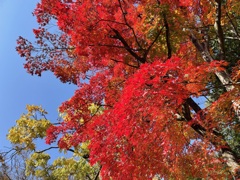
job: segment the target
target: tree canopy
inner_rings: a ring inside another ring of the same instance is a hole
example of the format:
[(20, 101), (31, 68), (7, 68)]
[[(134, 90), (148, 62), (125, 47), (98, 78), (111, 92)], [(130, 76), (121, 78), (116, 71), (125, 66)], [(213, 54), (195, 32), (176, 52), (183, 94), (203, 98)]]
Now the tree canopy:
[[(59, 109), (64, 116), (60, 124), (56, 125), (52, 124), (46, 128), (46, 144), (57, 142), (59, 148), (67, 150), (80, 145), (85, 142), (89, 142), (89, 160), (91, 164), (99, 163), (101, 167), (101, 179), (150, 179), (156, 176), (166, 179), (186, 179), (196, 178), (211, 179), (238, 178), (240, 174), (239, 156), (240, 132), (239, 66), (240, 50), (240, 2), (235, 0), (108, 0), (41, 0), (33, 13), (36, 17), (40, 27), (33, 30), (37, 41), (31, 42), (20, 36), (18, 40), (17, 51), (26, 60), (24, 66), (29, 74), (40, 76), (44, 71), (51, 71), (64, 83), (73, 83), (78, 85), (78, 89), (70, 99), (62, 103)], [(203, 108), (197, 104), (198, 98), (205, 98), (206, 103)]]
[(67, 149), (67, 151), (71, 152), (72, 156), (68, 156), (58, 153), (59, 158), (53, 157), (53, 153), (47, 151), (56, 150), (66, 153), (66, 149), (62, 149), (56, 145), (44, 147), (38, 145), (41, 140), (46, 137), (46, 131), (49, 126), (53, 125), (50, 121), (46, 119), (47, 112), (42, 107), (33, 105), (26, 105), (27, 113), (22, 115), (16, 122), (16, 125), (10, 129), (7, 136), (9, 140), (14, 146), (8, 150), (10, 151), (0, 153), (1, 161), (0, 160), (1, 165), (2, 179), (12, 180), (10, 179), (23, 180), (41, 179), (48, 180), (70, 179), (93, 180), (99, 180), (99, 172), (101, 168), (98, 164), (91, 166), (88, 159), (89, 157), (88, 141), (80, 144), (71, 149)]

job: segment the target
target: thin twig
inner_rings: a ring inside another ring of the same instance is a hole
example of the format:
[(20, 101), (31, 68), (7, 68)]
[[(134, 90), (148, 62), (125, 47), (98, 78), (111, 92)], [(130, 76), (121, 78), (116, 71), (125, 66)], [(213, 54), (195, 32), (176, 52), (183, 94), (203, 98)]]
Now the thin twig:
[[(42, 153), (52, 149), (59, 149), (58, 145), (57, 147), (50, 147), (40, 151), (36, 151), (36, 153)], [(67, 149), (65, 150), (72, 152), (76, 152), (72, 149)]]
[(112, 61), (122, 63), (126, 65), (131, 67), (136, 68), (137, 68), (138, 70), (139, 66), (132, 65), (124, 62), (122, 61), (121, 61), (111, 58)]
[(127, 21), (127, 20), (126, 16), (127, 12), (124, 12), (122, 5), (120, 1), (121, 0), (118, 0), (121, 11), (123, 16), (124, 20), (126, 26), (129, 27), (129, 30), (130, 28), (134, 36), (134, 38), (140, 49), (143, 49), (141, 45), (138, 40), (138, 39), (134, 30)]

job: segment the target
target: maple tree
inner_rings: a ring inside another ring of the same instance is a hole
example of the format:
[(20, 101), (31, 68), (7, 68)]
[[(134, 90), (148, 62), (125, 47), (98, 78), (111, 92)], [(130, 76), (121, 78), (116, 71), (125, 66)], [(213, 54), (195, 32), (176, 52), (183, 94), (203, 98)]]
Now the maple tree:
[[(72, 98), (63, 103), (60, 107), (60, 112), (66, 114), (64, 119), (60, 125), (51, 125), (47, 130), (46, 142), (50, 144), (57, 141), (60, 148), (67, 149), (75, 147), (84, 142), (90, 141), (90, 162), (101, 164), (101, 178), (106, 179), (152, 179), (156, 174), (165, 179), (207, 178), (221, 179), (240, 176), (239, 163), (239, 106), (239, 58), (240, 34), (239, 7), (240, 3), (236, 0), (216, 0), (212, 1), (206, 0), (111, 0), (41, 0), (34, 12), (40, 27), (33, 30), (37, 41), (33, 43), (19, 36), (17, 50), (20, 55), (26, 59), (25, 67), (29, 73), (39, 75), (43, 72), (50, 70), (64, 83), (68, 82), (78, 84), (78, 88)], [(196, 102), (199, 97), (205, 97), (208, 106), (202, 108)], [(51, 30), (52, 24), (56, 24), (60, 31)], [(93, 110), (88, 110), (93, 102)]]

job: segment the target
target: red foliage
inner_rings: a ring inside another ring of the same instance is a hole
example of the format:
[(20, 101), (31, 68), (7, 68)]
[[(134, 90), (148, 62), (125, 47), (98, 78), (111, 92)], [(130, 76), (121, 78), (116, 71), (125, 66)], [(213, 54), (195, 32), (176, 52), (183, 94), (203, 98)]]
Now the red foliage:
[[(23, 38), (19, 37), (17, 49), (20, 55), (26, 58), (25, 67), (29, 73), (40, 75), (43, 71), (50, 70), (62, 81), (78, 84), (79, 87), (72, 98), (62, 104), (60, 108), (61, 112), (67, 115), (60, 126), (52, 126), (48, 129), (46, 143), (51, 143), (57, 140), (60, 148), (69, 148), (90, 139), (90, 163), (100, 162), (102, 169), (101, 174), (104, 179), (151, 179), (154, 175), (159, 174), (164, 178), (183, 179), (187, 177), (215, 178), (220, 177), (221, 162), (214, 157), (214, 148), (208, 140), (212, 139), (203, 140), (189, 128), (198, 122), (211, 135), (211, 130), (219, 125), (210, 117), (206, 116), (207, 123), (202, 121), (203, 111), (196, 113), (192, 121), (186, 119), (189, 123), (177, 120), (177, 114), (184, 114), (184, 107), (188, 98), (202, 96), (210, 91), (205, 86), (212, 81), (214, 72), (223, 70), (227, 65), (225, 61), (202, 62), (193, 46), (188, 40), (188, 33), (184, 29), (193, 26), (198, 26), (194, 15), (198, 15), (200, 19), (207, 16), (199, 1), (183, 1), (127, 0), (90, 0), (78, 1), (43, 0), (37, 6), (34, 13), (41, 28), (33, 30), (37, 40), (36, 47), (30, 42)], [(45, 26), (51, 22), (56, 22), (61, 32), (56, 34), (49, 32)], [(166, 40), (167, 27), (174, 35), (170, 36), (172, 50)], [(99, 107), (98, 112), (93, 113), (88, 109), (92, 102)], [(183, 168), (183, 161), (190, 165)], [(205, 167), (197, 170), (196, 165)], [(216, 168), (215, 172), (211, 172), (212, 168)], [(212, 113), (210, 108), (207, 112)], [(79, 121), (83, 119), (84, 123)], [(207, 128), (211, 123), (211, 127)], [(195, 139), (194, 143), (191, 139)]]

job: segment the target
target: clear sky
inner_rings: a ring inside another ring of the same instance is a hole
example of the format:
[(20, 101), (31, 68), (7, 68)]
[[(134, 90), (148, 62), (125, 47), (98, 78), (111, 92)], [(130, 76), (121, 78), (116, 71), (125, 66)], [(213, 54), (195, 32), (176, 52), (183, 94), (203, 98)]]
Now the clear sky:
[(48, 119), (50, 119), (54, 122), (57, 118), (57, 109), (60, 104), (72, 96), (76, 87), (73, 85), (63, 84), (50, 73), (44, 73), (42, 77), (32, 76), (26, 73), (25, 69), (23, 67), (24, 59), (19, 57), (15, 49), (17, 36), (22, 36), (30, 40), (34, 40), (34, 36), (32, 32), (32, 28), (37, 28), (36, 20), (32, 13), (38, 1), (36, 0), (0, 0), (0, 150), (3, 150), (6, 146), (10, 147), (10, 145), (6, 139), (6, 135), (9, 128), (15, 124), (15, 122), (25, 110), (26, 104), (30, 104), (41, 105), (49, 112)]

